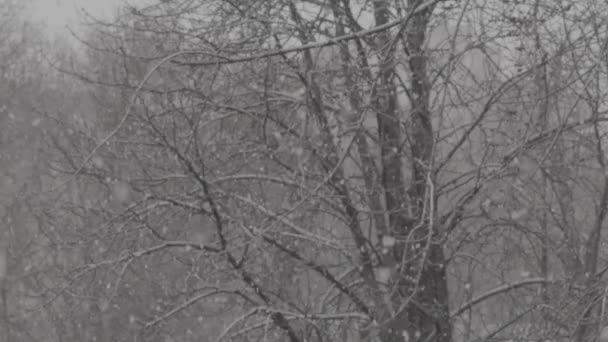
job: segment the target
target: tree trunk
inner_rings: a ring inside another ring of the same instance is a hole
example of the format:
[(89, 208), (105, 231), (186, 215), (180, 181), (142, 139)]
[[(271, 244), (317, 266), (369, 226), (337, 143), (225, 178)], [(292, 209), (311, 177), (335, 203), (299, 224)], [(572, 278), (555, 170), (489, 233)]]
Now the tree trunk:
[[(404, 37), (391, 37), (389, 31), (380, 33), (377, 40), (381, 58), (379, 84), (375, 95), (382, 161), (382, 182), (385, 192), (386, 208), (389, 214), (389, 231), (397, 240), (391, 253), (385, 255), (383, 262), (387, 267), (393, 263), (397, 265), (388, 289), (395, 288), (391, 293), (392, 310), (384, 317), (380, 336), (383, 342), (428, 341), (447, 342), (451, 340), (451, 332), (449, 320), (448, 293), (444, 253), (440, 242), (441, 233), (435, 224), (432, 159), (434, 144), (429, 105), (429, 87), (426, 68), (425, 35), (432, 8), (427, 8), (412, 14)], [(410, 76), (411, 125), (409, 129), (412, 171), (411, 184), (406, 187), (403, 175), (403, 136), (399, 110), (396, 97), (396, 87), (393, 79), (395, 72), (393, 60), (396, 38), (402, 38), (409, 62)], [(388, 1), (376, 1), (374, 5), (376, 25), (383, 25), (389, 21)], [(411, 10), (419, 6), (423, 1), (413, 0), (409, 3)]]

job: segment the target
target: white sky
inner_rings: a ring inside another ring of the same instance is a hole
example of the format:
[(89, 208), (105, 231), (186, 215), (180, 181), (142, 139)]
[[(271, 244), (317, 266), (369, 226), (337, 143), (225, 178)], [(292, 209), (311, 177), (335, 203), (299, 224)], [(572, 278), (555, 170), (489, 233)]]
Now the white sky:
[(32, 4), (29, 10), (31, 21), (35, 22), (42, 23), (49, 29), (48, 33), (60, 35), (68, 34), (66, 29), (67, 25), (73, 29), (77, 29), (79, 21), (79, 11), (83, 9), (92, 15), (99, 18), (108, 19), (113, 15), (118, 7), (126, 1), (124, 0), (32, 0)]

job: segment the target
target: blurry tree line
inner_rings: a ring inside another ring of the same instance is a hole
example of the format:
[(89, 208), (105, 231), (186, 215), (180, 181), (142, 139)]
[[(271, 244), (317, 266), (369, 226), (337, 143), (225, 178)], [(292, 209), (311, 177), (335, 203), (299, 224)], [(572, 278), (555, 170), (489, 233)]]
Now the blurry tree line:
[(84, 17), (88, 24), (74, 34), (79, 44), (45, 40), (39, 28), (22, 24), (18, 2), (2, 0), (0, 8), (0, 56), (0, 291), (0, 324), (2, 341), (421, 341), (595, 341), (608, 321), (606, 310), (608, 257), (605, 230), (608, 207), (607, 129), (608, 9), (604, 1), (506, 0), (247, 0), (165, 0), (123, 7), (113, 22)]

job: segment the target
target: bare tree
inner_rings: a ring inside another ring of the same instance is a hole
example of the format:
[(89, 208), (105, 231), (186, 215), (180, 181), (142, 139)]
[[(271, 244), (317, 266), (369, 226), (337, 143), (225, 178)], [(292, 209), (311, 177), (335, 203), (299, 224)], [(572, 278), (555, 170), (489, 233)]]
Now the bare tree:
[(115, 23), (96, 22), (83, 41), (88, 50), (86, 59), (77, 65), (60, 64), (62, 71), (83, 81), (82, 104), (92, 115), (75, 120), (59, 120), (59, 112), (51, 114), (54, 124), (47, 133), (57, 174), (50, 188), (54, 194), (41, 227), (52, 225), (64, 259), (55, 264), (58, 281), (47, 300), (60, 311), (85, 303), (93, 317), (70, 317), (91, 327), (80, 338), (96, 337), (107, 341), (140, 339), (209, 340), (370, 341), (446, 341), (528, 338), (590, 340), (599, 333), (605, 314), (604, 255), (601, 250), (607, 196), (604, 146), (605, 29), (599, 3), (563, 4), (550, 1), (286, 1), (164, 1), (143, 8), (127, 8)]

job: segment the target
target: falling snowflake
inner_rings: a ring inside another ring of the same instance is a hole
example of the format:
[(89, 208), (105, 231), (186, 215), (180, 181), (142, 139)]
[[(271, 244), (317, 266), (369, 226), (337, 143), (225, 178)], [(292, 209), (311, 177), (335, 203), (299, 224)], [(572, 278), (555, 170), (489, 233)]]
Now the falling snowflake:
[(601, 331), (599, 339), (600, 342), (608, 342), (608, 326), (606, 327), (604, 327)]
[(109, 306), (109, 302), (105, 299), (101, 299), (99, 305), (100, 310), (103, 312), (107, 310)]
[(388, 267), (379, 267), (376, 271), (376, 278), (378, 282), (383, 283), (387, 283), (392, 273), (390, 268)]
[(386, 248), (391, 248), (395, 245), (396, 241), (396, 240), (393, 236), (389, 236), (386, 235), (382, 236), (382, 246)]
[(521, 208), (523, 209), (516, 210), (512, 212), (511, 213), (511, 217), (514, 221), (515, 220), (522, 218), (525, 214), (526, 215), (528, 211), (527, 208)]
[(6, 247), (2, 245), (0, 245), (0, 279), (2, 279), (6, 276), (7, 266), (7, 256)]
[(127, 202), (129, 199), (130, 195), (130, 191), (128, 183), (121, 181), (116, 181), (112, 186), (112, 195), (114, 199), (115, 199), (119, 202)]
[(491, 199), (486, 199), (482, 204), (482, 208), (487, 211), (489, 210), (492, 204), (492, 203)]
[(99, 168), (102, 168), (104, 166), (104, 162), (102, 158), (99, 156), (94, 156), (91, 161), (92, 161), (93, 165)]
[(301, 147), (297, 147), (293, 149), (294, 154), (299, 157), (301, 157), (303, 155), (304, 151)]

